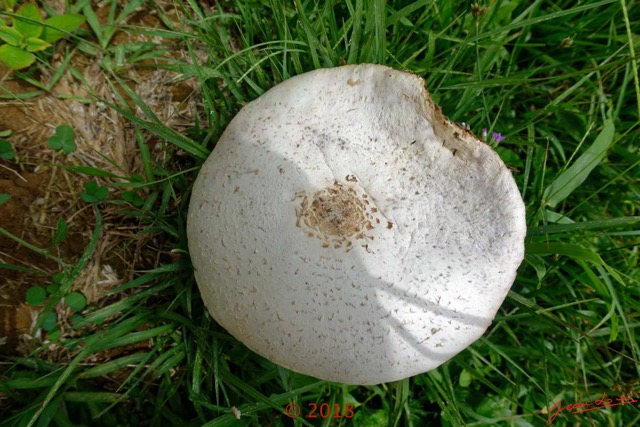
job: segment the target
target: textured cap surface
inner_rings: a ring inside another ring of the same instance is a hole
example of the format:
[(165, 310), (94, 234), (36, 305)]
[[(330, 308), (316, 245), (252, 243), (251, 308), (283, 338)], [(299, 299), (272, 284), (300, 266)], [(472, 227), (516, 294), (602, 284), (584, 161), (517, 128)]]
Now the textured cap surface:
[(490, 324), (512, 284), (524, 254), (525, 212), (520, 193), (508, 169), (490, 147), (444, 117), (429, 97), (421, 77), (377, 65), (360, 65), (317, 70), (286, 80), (243, 108), (231, 122), (194, 183), (188, 221), (189, 248), (201, 294), (213, 318), (252, 350), (285, 367), (323, 379), (352, 384), (372, 384), (396, 380), (434, 369), (478, 339)]

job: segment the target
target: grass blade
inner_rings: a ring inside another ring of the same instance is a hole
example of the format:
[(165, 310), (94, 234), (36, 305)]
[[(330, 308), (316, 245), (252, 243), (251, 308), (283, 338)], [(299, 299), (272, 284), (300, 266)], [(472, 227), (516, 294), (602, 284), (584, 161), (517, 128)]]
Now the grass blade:
[(581, 231), (615, 227), (637, 224), (640, 220), (640, 216), (632, 216), (630, 217), (614, 218), (601, 220), (589, 221), (567, 224), (556, 224), (533, 227), (528, 230), (528, 236), (532, 236), (548, 234), (565, 233), (571, 233), (577, 231)]
[(550, 207), (555, 207), (564, 200), (577, 188), (585, 181), (591, 172), (604, 158), (607, 151), (613, 143), (615, 132), (615, 127), (613, 121), (609, 118), (605, 122), (602, 130), (592, 145), (568, 168), (559, 174), (555, 179), (545, 190), (543, 194), (543, 201)]

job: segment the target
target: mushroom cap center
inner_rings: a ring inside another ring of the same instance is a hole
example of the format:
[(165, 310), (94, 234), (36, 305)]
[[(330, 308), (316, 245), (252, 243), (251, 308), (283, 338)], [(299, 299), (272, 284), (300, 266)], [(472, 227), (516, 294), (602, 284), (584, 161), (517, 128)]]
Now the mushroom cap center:
[(364, 200), (357, 195), (356, 191), (352, 188), (347, 188), (336, 182), (334, 185), (321, 190), (314, 193), (309, 207), (305, 211), (305, 218), (307, 218), (310, 226), (327, 236), (336, 237), (350, 237), (361, 231), (368, 223), (365, 216), (366, 208)]
[(367, 194), (360, 194), (353, 188), (335, 181), (333, 185), (324, 188), (315, 192), (310, 196), (303, 194), (303, 199), (297, 212), (299, 226), (306, 225), (309, 237), (316, 237), (322, 240), (324, 248), (332, 245), (335, 249), (344, 246), (349, 247), (357, 240), (364, 240), (374, 238), (366, 233), (375, 228), (374, 224), (380, 224), (380, 219), (375, 215), (378, 211), (369, 200)]

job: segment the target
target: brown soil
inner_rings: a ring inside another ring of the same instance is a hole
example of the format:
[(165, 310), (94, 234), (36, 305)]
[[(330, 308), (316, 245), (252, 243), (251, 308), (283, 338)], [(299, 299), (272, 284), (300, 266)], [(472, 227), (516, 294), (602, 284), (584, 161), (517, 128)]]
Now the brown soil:
[[(62, 211), (56, 207), (63, 206), (67, 193), (56, 181), (62, 174), (55, 168), (36, 164), (50, 161), (37, 146), (42, 146), (42, 140), (36, 146), (28, 130), (34, 126), (33, 116), (28, 113), (29, 106), (10, 101), (0, 105), (0, 130), (10, 130), (14, 132), (10, 139), (19, 154), (17, 160), (0, 160), (0, 193), (12, 195), (10, 199), (0, 206), (0, 226), (5, 232), (0, 235), (0, 263), (14, 266), (24, 270), (0, 269), (0, 339), (6, 339), (5, 345), (0, 346), (0, 353), (14, 353), (18, 346), (20, 335), (30, 333), (34, 321), (37, 317), (38, 309), (25, 304), (25, 293), (30, 287), (38, 285), (46, 286), (50, 281), (50, 277), (61, 269), (56, 262), (16, 241), (20, 239), (38, 248), (49, 249), (58, 218), (64, 219), (69, 227), (68, 237), (58, 245), (50, 248), (50, 255), (72, 262), (86, 245), (87, 239), (83, 233), (76, 230), (85, 216), (69, 209)], [(2, 86), (13, 94), (28, 93), (35, 89), (19, 81), (5, 81)], [(0, 74), (6, 74), (8, 70), (0, 68)]]
[[(20, 174), (16, 171), (8, 167), (0, 170), (0, 192), (11, 194), (12, 198), (8, 202), (0, 206), (0, 226), (14, 235), (23, 239), (29, 238), (30, 243), (41, 246), (46, 242), (36, 240), (27, 215), (37, 198), (42, 197), (40, 189), (46, 177), (42, 174), (36, 174), (27, 172)], [(6, 347), (13, 349), (17, 347), (19, 333), (29, 332), (31, 323), (31, 312), (30, 308), (21, 304), (24, 300), (24, 294), (28, 288), (42, 280), (42, 276), (15, 271), (3, 269), (0, 278), (0, 336), (7, 337)], [(0, 258), (5, 262), (21, 267), (39, 271), (44, 274), (55, 267), (51, 261), (2, 234), (0, 238)]]
[[(0, 206), (0, 227), (31, 245), (44, 249), (49, 248), (59, 218), (68, 225), (68, 237), (49, 252), (71, 266), (77, 261), (87, 245), (94, 227), (94, 216), (91, 206), (79, 198), (86, 180), (93, 179), (52, 165), (59, 164), (96, 167), (124, 176), (144, 173), (137, 147), (134, 130), (113, 111), (94, 101), (83, 83), (87, 83), (97, 96), (109, 102), (118, 102), (96, 59), (78, 53), (72, 58), (71, 65), (82, 73), (83, 82), (66, 73), (51, 92), (20, 100), (13, 98), (0, 99), (0, 131), (13, 130), (9, 139), (18, 156), (13, 160), (0, 160), (0, 193), (9, 193), (13, 198)], [(158, 236), (136, 233), (144, 226), (120, 215), (115, 206), (102, 206), (103, 226), (98, 244), (91, 259), (72, 288), (83, 293), (91, 306), (98, 307), (113, 302), (114, 296), (105, 297), (107, 291), (133, 278), (135, 269), (151, 268), (156, 265), (164, 248)], [(0, 233), (0, 264), (9, 264), (29, 271), (0, 269), (0, 354), (26, 353), (35, 348), (42, 337), (33, 342), (31, 334), (40, 309), (25, 304), (25, 291), (36, 284), (46, 287), (61, 269), (59, 264)], [(197, 84), (192, 81), (176, 81), (176, 75), (170, 72), (136, 65), (123, 68), (120, 74), (162, 122), (179, 131), (193, 126)], [(46, 142), (60, 124), (67, 124), (75, 130), (77, 150), (69, 155), (53, 152)], [(0, 67), (0, 95), (29, 93), (38, 90), (21, 80), (13, 78), (8, 69)], [(166, 163), (175, 152), (150, 136), (149, 146), (156, 163)], [(131, 16), (128, 25), (162, 26), (153, 11), (141, 10)], [(58, 68), (70, 46), (61, 41), (57, 44), (51, 65)], [(145, 41), (144, 36), (117, 32), (113, 42)], [(42, 67), (34, 78), (46, 84), (53, 71)], [(176, 58), (188, 58), (185, 48), (173, 47), (168, 51)], [(97, 179), (100, 186), (123, 180)], [(111, 187), (110, 198), (118, 198), (117, 190)]]

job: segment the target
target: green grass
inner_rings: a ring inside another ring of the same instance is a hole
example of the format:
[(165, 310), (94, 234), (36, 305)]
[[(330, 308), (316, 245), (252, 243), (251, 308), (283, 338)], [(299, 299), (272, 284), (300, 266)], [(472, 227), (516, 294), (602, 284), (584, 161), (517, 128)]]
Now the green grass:
[[(135, 290), (129, 298), (86, 311), (81, 325), (107, 325), (59, 344), (71, 350), (67, 364), (50, 363), (39, 358), (39, 351), (28, 357), (6, 359), (0, 390), (9, 397), (12, 412), (1, 418), (0, 426), (55, 425), (305, 426), (546, 425), (546, 411), (556, 402), (588, 402), (629, 392), (639, 399), (640, 359), (638, 332), (640, 325), (640, 164), (638, 59), (632, 60), (640, 48), (640, 8), (635, 1), (482, 1), (480, 10), (468, 2), (301, 1), (228, 1), (206, 11), (196, 1), (174, 2), (181, 16), (179, 26), (167, 18), (163, 29), (130, 27), (125, 30), (144, 32), (183, 43), (192, 53), (192, 63), (173, 61), (161, 66), (198, 78), (203, 88), (203, 120), (189, 137), (165, 126), (127, 85), (114, 67), (111, 81), (121, 100), (113, 105), (140, 133), (139, 153), (146, 174), (119, 186), (147, 190), (143, 205), (128, 207), (127, 215), (144, 226), (146, 232), (164, 236), (164, 249), (182, 255), (152, 271), (142, 271), (117, 290)], [(423, 75), (434, 99), (452, 120), (468, 123), (477, 135), (484, 128), (507, 137), (496, 149), (513, 171), (527, 206), (526, 256), (510, 293), (485, 337), (436, 370), (395, 383), (361, 387), (323, 382), (283, 369), (248, 351), (205, 313), (189, 264), (184, 230), (191, 185), (202, 162), (238, 109), (286, 78), (318, 68), (365, 62), (379, 63)], [(573, 415), (564, 410), (552, 424), (630, 426), (640, 423), (637, 403)], [(289, 403), (299, 404), (306, 416), (314, 405), (353, 405), (353, 418), (289, 418), (282, 413)], [(89, 355), (151, 339), (151, 347), (95, 366), (83, 363)], [(143, 139), (150, 133), (160, 138), (169, 150), (185, 152), (180, 161), (154, 164)], [(95, 237), (77, 265), (66, 268), (57, 300), (63, 297), (96, 245)], [(195, 52), (205, 46), (209, 56), (205, 64), (195, 65)], [(109, 172), (77, 167), (75, 172), (108, 178)], [(106, 378), (115, 371), (128, 373), (115, 388)], [(99, 49), (109, 49), (113, 34), (103, 31)], [(135, 115), (124, 97), (134, 101), (144, 115)], [(96, 236), (100, 230), (100, 205), (96, 205)], [(237, 421), (230, 408), (242, 411)]]

